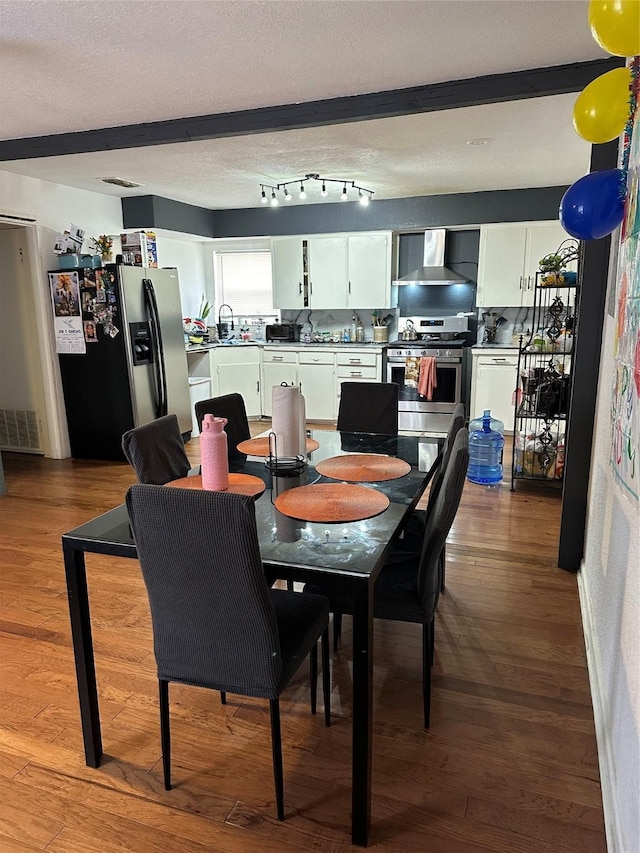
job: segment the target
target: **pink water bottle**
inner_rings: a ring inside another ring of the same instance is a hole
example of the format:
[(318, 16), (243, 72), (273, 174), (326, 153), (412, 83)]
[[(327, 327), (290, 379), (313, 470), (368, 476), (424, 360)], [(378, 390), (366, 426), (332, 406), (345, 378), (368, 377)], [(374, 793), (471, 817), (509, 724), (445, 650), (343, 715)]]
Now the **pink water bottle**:
[(202, 487), (206, 490), (226, 490), (229, 485), (229, 475), (227, 437), (224, 427), (227, 423), (227, 419), (216, 417), (211, 414), (205, 414), (202, 424), (200, 438)]

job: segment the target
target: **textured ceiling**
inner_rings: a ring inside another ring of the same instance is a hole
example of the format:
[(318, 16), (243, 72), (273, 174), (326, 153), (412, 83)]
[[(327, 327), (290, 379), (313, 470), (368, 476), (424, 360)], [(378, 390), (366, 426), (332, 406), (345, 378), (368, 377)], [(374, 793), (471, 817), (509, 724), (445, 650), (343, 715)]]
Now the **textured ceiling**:
[[(335, 2), (331, 0), (214, 2), (183, 0), (176, 2), (0, 2), (0, 137), (6, 139), (166, 119), (355, 94), (599, 58), (604, 55), (589, 33), (586, 0), (452, 0)], [(574, 95), (372, 121), (209, 141), (3, 163), (0, 168), (114, 195), (157, 194), (211, 208), (258, 206), (260, 182), (278, 183), (311, 172), (352, 180), (374, 190), (379, 198), (570, 183), (588, 169), (589, 146), (577, 137), (570, 122)], [(114, 175), (144, 184), (142, 190), (126, 191), (100, 183), (100, 178)], [(487, 138), (486, 145), (469, 146), (468, 139)]]

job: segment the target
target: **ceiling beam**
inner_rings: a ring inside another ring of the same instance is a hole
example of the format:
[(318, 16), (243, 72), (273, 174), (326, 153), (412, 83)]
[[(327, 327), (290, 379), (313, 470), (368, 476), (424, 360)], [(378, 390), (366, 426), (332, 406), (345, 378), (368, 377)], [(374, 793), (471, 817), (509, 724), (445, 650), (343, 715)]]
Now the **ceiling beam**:
[(624, 65), (624, 58), (607, 57), (598, 60), (498, 74), (387, 91), (299, 103), (116, 127), (0, 141), (0, 161), (6, 161), (111, 150), (238, 136), (393, 117), (509, 101), (579, 92), (594, 79), (609, 70)]

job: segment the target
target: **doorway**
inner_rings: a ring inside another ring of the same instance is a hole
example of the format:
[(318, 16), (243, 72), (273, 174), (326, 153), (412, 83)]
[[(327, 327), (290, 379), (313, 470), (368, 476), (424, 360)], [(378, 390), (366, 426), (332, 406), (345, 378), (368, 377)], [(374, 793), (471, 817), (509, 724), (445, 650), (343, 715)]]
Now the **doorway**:
[(60, 396), (47, 287), (39, 252), (37, 223), (31, 219), (0, 214), (0, 448), (4, 451), (13, 451), (61, 458), (69, 454), (64, 451), (64, 409), (60, 415)]

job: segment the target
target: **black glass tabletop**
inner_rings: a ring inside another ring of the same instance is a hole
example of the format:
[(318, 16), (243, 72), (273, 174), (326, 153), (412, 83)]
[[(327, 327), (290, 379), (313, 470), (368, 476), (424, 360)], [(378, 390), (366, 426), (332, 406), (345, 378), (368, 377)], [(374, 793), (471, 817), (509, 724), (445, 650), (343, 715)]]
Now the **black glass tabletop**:
[[(390, 542), (422, 495), (434, 470), (442, 439), (407, 436), (387, 436), (317, 430), (310, 433), (320, 444), (319, 448), (308, 455), (302, 471), (292, 476), (281, 476), (273, 473), (263, 460), (249, 457), (241, 465), (242, 472), (263, 478), (266, 490), (255, 502), (257, 527), (262, 558), (265, 564), (276, 567), (290, 566), (339, 574), (369, 575), (379, 567)], [(278, 494), (301, 485), (334, 482), (317, 472), (315, 466), (321, 460), (349, 452), (385, 454), (403, 459), (412, 467), (407, 474), (396, 479), (366, 484), (366, 488), (374, 488), (384, 493), (390, 501), (389, 508), (375, 517), (354, 522), (314, 523), (296, 520), (279, 512), (273, 502)], [(79, 550), (135, 557), (135, 545), (130, 529), (125, 504), (111, 510), (64, 534), (63, 543)]]

